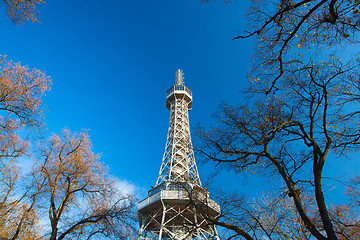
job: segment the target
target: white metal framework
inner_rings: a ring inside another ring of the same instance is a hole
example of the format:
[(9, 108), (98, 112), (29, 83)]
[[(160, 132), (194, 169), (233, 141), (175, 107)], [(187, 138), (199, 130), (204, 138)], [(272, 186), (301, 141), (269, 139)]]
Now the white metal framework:
[(202, 188), (194, 156), (191, 140), (189, 124), (188, 112), (192, 107), (192, 93), (183, 83), (183, 74), (182, 70), (177, 70), (175, 85), (166, 92), (166, 105), (170, 112), (170, 119), (167, 140), (164, 154), (158, 178), (155, 187), (148, 192), (148, 197), (138, 203), (138, 212), (140, 224), (139, 240), (151, 239), (188, 240), (195, 239), (199, 240), (212, 239), (219, 239), (215, 226), (208, 220), (217, 217), (220, 213), (220, 208), (218, 204), (209, 198), (209, 194), (207, 190)]

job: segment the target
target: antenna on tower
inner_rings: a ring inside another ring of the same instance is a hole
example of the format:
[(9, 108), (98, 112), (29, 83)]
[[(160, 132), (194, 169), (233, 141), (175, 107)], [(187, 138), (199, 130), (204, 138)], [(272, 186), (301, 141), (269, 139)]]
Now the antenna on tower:
[(176, 85), (183, 85), (184, 74), (182, 70), (180, 69), (179, 68), (176, 72)]

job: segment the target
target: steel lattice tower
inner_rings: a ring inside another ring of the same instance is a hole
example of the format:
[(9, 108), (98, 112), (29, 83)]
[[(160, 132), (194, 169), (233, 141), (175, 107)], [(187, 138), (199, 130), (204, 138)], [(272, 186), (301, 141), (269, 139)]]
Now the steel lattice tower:
[(155, 186), (148, 193), (148, 197), (138, 203), (138, 212), (140, 225), (139, 240), (148, 239), (157, 239), (188, 240), (195, 239), (199, 240), (212, 239), (219, 239), (215, 226), (208, 220), (214, 218), (220, 215), (220, 206), (214, 201), (209, 198), (209, 194), (207, 190), (202, 188), (194, 156), (190, 133), (188, 112), (192, 107), (192, 92), (183, 84), (183, 72), (177, 69), (175, 85), (170, 88), (166, 93), (166, 106), (170, 113), (170, 119), (166, 145), (158, 178)]

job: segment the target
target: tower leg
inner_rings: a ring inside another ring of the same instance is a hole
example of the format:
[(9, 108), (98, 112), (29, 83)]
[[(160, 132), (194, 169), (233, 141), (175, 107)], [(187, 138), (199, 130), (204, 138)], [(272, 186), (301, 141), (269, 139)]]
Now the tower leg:
[(196, 208), (197, 207), (193, 206), (194, 216), (194, 222), (196, 229), (197, 233), (197, 237), (201, 239), (200, 236), (199, 227), (198, 229), (198, 224), (197, 213)]
[(220, 240), (219, 236), (218, 235), (217, 230), (215, 226), (216, 225), (213, 225), (214, 239), (216, 240)]
[(161, 240), (162, 238), (163, 231), (165, 218), (166, 214), (166, 207), (164, 203), (165, 202), (162, 202), (163, 208), (162, 217), (160, 227), (159, 236), (158, 240)]

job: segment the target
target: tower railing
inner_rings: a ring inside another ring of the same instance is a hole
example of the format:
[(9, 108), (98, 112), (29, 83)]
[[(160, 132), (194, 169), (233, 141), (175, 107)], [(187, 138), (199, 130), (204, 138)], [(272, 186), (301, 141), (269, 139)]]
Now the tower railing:
[(196, 195), (192, 196), (192, 195), (189, 191), (183, 190), (161, 190), (144, 199), (138, 203), (138, 209), (142, 209), (158, 201), (163, 200), (163, 201), (170, 200), (176, 200), (180, 202), (180, 201), (185, 200), (189, 201), (190, 200), (194, 201), (199, 202), (199, 201), (209, 207), (218, 212), (220, 212), (220, 207), (218, 203), (211, 199), (206, 196), (198, 196)]
[(190, 97), (192, 97), (192, 93), (191, 90), (184, 85), (175, 85), (173, 86), (166, 91), (166, 97), (168, 97), (172, 94), (177, 91), (184, 91), (188, 94), (189, 94)]

